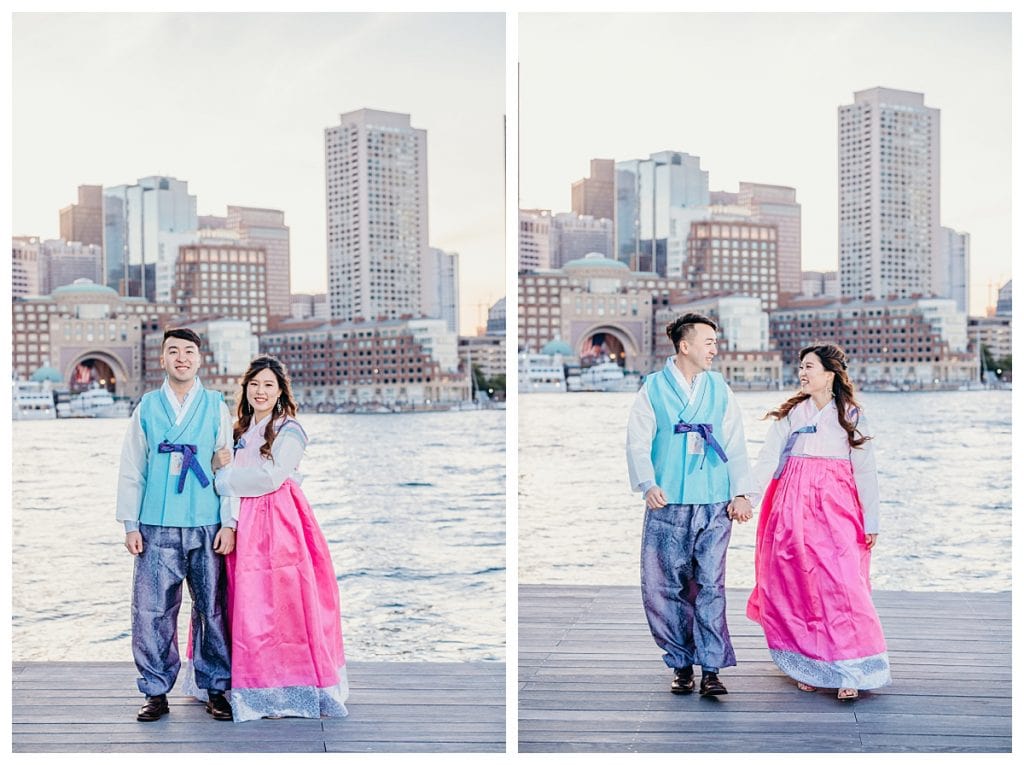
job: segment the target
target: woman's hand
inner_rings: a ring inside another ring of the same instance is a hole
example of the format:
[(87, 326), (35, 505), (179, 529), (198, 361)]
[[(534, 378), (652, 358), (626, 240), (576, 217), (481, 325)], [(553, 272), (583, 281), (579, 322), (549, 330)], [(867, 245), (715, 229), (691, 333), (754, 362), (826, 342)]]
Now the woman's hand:
[(871, 550), (874, 546), (877, 540), (878, 533), (874, 533), (870, 534), (865, 534), (865, 544), (867, 549)]

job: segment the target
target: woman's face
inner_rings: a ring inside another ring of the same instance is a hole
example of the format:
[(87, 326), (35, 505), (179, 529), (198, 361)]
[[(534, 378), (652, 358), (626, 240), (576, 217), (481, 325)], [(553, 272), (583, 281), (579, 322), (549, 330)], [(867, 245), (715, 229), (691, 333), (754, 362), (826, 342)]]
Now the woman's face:
[(259, 372), (249, 381), (246, 391), (247, 400), (254, 411), (254, 418), (257, 422), (271, 412), (279, 399), (281, 392), (276, 375), (269, 369), (264, 369)]
[(834, 373), (826, 370), (818, 356), (814, 352), (809, 352), (802, 359), (799, 368), (800, 391), (813, 396), (831, 392), (834, 377)]

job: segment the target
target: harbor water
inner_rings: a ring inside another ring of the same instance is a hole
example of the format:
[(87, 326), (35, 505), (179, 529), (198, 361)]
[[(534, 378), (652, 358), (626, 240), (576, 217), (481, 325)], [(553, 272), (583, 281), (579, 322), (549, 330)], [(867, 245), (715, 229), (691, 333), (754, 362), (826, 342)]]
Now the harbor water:
[[(300, 469), (304, 476), (302, 485), (328, 541), (339, 585), (346, 654), (350, 660), (447, 661), (505, 660), (505, 412), (492, 410), (391, 415), (303, 415), (299, 417), (311, 440)], [(13, 660), (130, 661), (130, 611), (132, 558), (123, 546), (123, 527), (115, 521), (115, 494), (120, 453), (128, 419), (13, 422), (12, 614)], [(187, 589), (179, 625), (179, 641), (184, 641), (188, 607)]]
[[(1011, 589), (1011, 394), (1008, 390), (965, 392), (867, 393), (858, 394), (874, 433), (881, 495), (881, 532), (872, 559), (872, 584), (877, 589), (925, 591), (1003, 591)], [(624, 453), (626, 424), (635, 393), (549, 393), (519, 397), (519, 581), (529, 583), (638, 585), (643, 503), (639, 493), (630, 492)], [(738, 392), (751, 462), (755, 461), (770, 423), (760, 418), (790, 394), (775, 392)], [(734, 524), (727, 567), (727, 587), (752, 587), (756, 515), (751, 523)]]

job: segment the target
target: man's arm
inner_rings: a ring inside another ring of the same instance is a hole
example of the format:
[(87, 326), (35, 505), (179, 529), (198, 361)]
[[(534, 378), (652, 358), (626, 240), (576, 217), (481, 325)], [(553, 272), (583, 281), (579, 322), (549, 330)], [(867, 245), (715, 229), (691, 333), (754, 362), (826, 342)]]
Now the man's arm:
[(645, 384), (638, 393), (630, 412), (627, 427), (627, 441), (626, 446), (628, 471), (631, 489), (643, 493), (647, 506), (653, 509), (664, 506), (666, 502), (663, 492), (656, 484), (656, 478), (651, 455), (651, 449), (657, 426), (656, 419)]
[(125, 546), (135, 556), (143, 551), (143, 540), (139, 528), (139, 518), (146, 485), (146, 469), (148, 457), (148, 446), (141, 424), (140, 407), (136, 407), (131, 417), (128, 431), (123, 442), (119, 471), (116, 501), (116, 519), (124, 523), (126, 533)]
[(749, 461), (747, 451), (741, 410), (732, 388), (727, 388), (727, 403), (723, 421), (723, 438), (722, 445), (728, 459), (726, 464), (732, 496), (728, 511), (731, 518), (744, 522), (750, 519), (753, 514), (752, 504), (748, 496), (753, 490)]
[[(220, 509), (221, 527), (215, 536), (213, 548), (215, 552), (224, 555), (231, 553), (235, 546), (235, 532), (239, 515), (240, 499), (223, 495), (219, 497)], [(233, 445), (233, 424), (230, 412), (222, 399), (219, 404), (220, 422), (218, 430), (218, 435), (215, 445), (215, 451), (226, 449), (230, 450)], [(215, 481), (213, 487), (216, 491)]]

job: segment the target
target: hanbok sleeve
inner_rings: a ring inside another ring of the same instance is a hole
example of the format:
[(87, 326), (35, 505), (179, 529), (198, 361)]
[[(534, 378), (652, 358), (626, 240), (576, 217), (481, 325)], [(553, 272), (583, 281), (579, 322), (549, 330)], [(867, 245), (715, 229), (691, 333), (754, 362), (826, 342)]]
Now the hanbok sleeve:
[[(879, 519), (880, 497), (874, 443), (872, 439), (867, 441), (860, 447), (850, 449), (850, 456), (854, 477), (859, 498), (863, 509), (865, 533), (876, 535), (879, 531)], [(862, 436), (871, 436), (862, 413), (857, 422), (857, 428)]]
[(742, 412), (732, 389), (727, 389), (727, 405), (723, 420), (723, 448), (728, 458), (726, 466), (729, 477), (732, 496), (750, 495), (754, 489), (743, 426)]
[[(233, 439), (233, 424), (230, 412), (225, 403), (221, 400), (220, 407), (220, 424), (214, 450), (218, 451), (224, 448), (231, 448)], [(240, 498), (225, 495), (218, 492), (220, 500), (220, 514), (222, 527), (236, 528), (240, 510)], [(215, 491), (217, 486), (216, 479), (214, 483)]]
[(261, 459), (258, 465), (240, 467), (234, 464), (227, 466), (217, 473), (216, 490), (223, 496), (238, 497), (253, 497), (265, 495), (277, 490), (297, 469), (306, 448), (307, 438), (301, 427), (295, 421), (287, 421), (279, 430), (270, 449), (274, 460)]
[(788, 417), (784, 417), (773, 422), (767, 433), (756, 462), (752, 470), (752, 483), (751, 502), (755, 505), (759, 502), (773, 477), (790, 430), (790, 423)]
[(126, 522), (126, 531), (138, 531), (138, 519), (140, 515), (146, 483), (146, 469), (148, 454), (148, 448), (141, 422), (140, 407), (136, 407), (131, 416), (129, 428), (123, 443), (119, 469), (116, 500), (116, 521)]
[(651, 453), (651, 449), (656, 429), (656, 418), (647, 393), (647, 388), (645, 384), (638, 393), (629, 415), (627, 426), (626, 453), (630, 486), (633, 491), (644, 491), (655, 484), (655, 476)]

